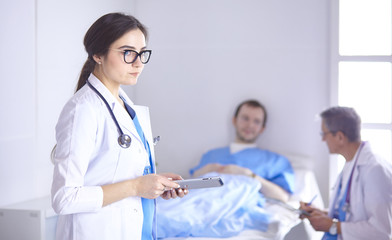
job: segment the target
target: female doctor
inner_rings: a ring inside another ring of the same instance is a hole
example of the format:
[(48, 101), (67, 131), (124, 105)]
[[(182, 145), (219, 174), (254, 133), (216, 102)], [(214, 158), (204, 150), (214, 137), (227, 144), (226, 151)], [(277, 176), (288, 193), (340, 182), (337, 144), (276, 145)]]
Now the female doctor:
[(179, 188), (178, 184), (172, 181), (182, 178), (178, 175), (169, 173), (165, 174), (155, 174), (153, 144), (148, 112), (148, 108), (134, 105), (119, 85), (135, 85), (152, 52), (146, 48), (147, 30), (135, 17), (118, 13), (110, 13), (99, 18), (86, 33), (84, 43), (88, 58), (82, 69), (76, 92), (63, 108), (56, 127), (56, 138), (57, 144), (54, 155), (55, 166), (52, 187), (52, 204), (55, 212), (59, 214), (57, 226), (56, 239), (117, 239), (155, 239), (155, 198), (160, 196), (165, 199), (182, 197), (188, 192)]

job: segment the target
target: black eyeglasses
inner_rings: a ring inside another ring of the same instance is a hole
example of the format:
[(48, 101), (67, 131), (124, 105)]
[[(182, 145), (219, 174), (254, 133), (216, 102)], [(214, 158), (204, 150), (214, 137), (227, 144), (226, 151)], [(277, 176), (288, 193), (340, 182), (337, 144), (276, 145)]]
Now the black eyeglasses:
[(110, 50), (118, 51), (119, 52), (123, 52), (123, 56), (124, 60), (125, 63), (130, 64), (134, 63), (136, 61), (137, 57), (140, 57), (141, 62), (144, 64), (148, 63), (149, 60), (152, 53), (152, 50), (144, 50), (139, 53), (133, 50), (128, 50), (114, 49), (110, 48)]
[(328, 134), (332, 134), (333, 135), (337, 132), (330, 132), (332, 131), (322, 132), (324, 131), (320, 132), (321, 137), (323, 138)]

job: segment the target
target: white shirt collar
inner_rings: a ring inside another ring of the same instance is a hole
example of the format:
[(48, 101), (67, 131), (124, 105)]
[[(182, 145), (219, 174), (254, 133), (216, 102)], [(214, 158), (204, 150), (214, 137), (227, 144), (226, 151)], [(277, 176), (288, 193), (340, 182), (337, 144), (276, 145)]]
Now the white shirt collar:
[(247, 149), (252, 148), (256, 148), (256, 143), (251, 143), (249, 144), (239, 143), (234, 142), (230, 144), (230, 153), (233, 154), (241, 151)]

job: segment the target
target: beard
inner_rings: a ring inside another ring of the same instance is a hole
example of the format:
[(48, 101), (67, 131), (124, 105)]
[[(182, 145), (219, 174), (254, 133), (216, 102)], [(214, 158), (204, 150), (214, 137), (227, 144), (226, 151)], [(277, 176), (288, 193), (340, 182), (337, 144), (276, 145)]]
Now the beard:
[(244, 136), (238, 131), (236, 131), (236, 136), (238, 141), (245, 143), (255, 143), (258, 137), (258, 135), (256, 135), (252, 137), (248, 137)]

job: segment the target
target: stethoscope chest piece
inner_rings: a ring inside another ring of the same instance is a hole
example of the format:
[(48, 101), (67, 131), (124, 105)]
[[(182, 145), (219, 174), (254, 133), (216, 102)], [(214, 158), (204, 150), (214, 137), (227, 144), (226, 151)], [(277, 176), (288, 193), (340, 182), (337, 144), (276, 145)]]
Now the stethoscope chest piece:
[(129, 148), (131, 144), (131, 139), (129, 135), (125, 134), (121, 134), (118, 138), (118, 142), (121, 147), (124, 148)]
[(120, 135), (118, 138), (118, 144), (123, 148), (129, 148), (131, 144), (131, 137), (128, 135), (123, 133), (123, 132), (116, 118), (115, 117), (113, 112), (110, 107), (108, 103), (102, 95), (97, 89), (93, 87), (89, 81), (86, 81), (86, 82), (91, 89), (100, 97), (105, 104), (117, 128)]

